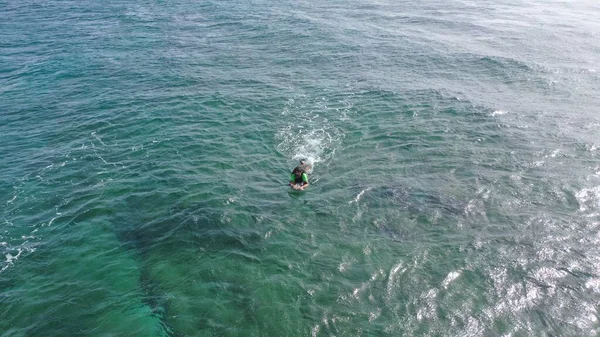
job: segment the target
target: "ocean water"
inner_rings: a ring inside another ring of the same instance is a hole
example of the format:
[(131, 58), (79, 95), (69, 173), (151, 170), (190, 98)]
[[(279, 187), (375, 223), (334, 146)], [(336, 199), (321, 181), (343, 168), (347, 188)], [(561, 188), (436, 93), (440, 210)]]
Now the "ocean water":
[[(600, 329), (600, 9), (598, 1), (485, 0), (213, 1), (28, 1), (0, 0), (0, 336), (43, 336), (598, 336)], [(302, 157), (313, 163), (309, 189), (297, 193), (286, 187), (289, 172)]]

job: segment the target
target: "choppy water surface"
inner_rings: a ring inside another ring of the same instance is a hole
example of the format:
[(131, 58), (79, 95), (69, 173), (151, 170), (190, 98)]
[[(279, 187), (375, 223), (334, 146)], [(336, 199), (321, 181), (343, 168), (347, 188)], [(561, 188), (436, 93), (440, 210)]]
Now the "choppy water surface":
[[(0, 257), (0, 336), (595, 336), (599, 334), (600, 270), (600, 117), (600, 6), (593, 1), (329, 1), (183, 1), (28, 1), (0, 1)], [(302, 156), (313, 162), (312, 186), (302, 194), (285, 187), (289, 172)]]

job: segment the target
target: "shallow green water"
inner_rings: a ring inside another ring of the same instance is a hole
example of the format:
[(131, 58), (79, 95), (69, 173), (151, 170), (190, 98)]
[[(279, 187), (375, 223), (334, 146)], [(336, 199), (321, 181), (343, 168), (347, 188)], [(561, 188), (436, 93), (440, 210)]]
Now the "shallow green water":
[[(600, 300), (600, 176), (599, 99), (600, 9), (594, 2), (438, 1), (423, 4), (401, 1), (264, 2), (259, 1), (141, 2), (0, 1), (4, 20), (0, 24), (0, 257), (0, 336), (597, 336), (600, 332), (597, 307)], [(312, 161), (311, 187), (303, 193), (290, 191), (284, 184), (299, 157)]]

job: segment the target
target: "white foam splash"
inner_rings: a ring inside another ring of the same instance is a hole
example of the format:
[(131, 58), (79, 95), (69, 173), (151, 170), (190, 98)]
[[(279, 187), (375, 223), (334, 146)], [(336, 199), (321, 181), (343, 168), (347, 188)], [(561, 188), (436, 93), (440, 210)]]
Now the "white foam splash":
[(585, 188), (576, 193), (575, 195), (580, 205), (580, 211), (587, 211), (590, 207), (595, 208), (600, 208), (600, 186), (592, 188)]
[(561, 149), (556, 149), (554, 150), (553, 150), (551, 154), (544, 156), (544, 158), (548, 158), (549, 157), (554, 158), (559, 154), (560, 150)]
[(351, 263), (352, 262), (343, 262), (339, 264), (338, 269), (341, 273), (343, 273), (350, 267)]
[(507, 112), (502, 110), (496, 110), (491, 113), (491, 116), (498, 116), (507, 114)]
[(339, 139), (338, 135), (339, 131), (331, 127), (324, 127), (316, 129), (311, 129), (289, 126), (280, 130), (276, 136), (280, 141), (278, 148), (279, 151), (290, 156), (293, 160), (305, 159), (309, 165), (313, 165), (317, 163), (325, 161), (331, 158), (335, 152), (336, 147)]
[(20, 258), (23, 253), (24, 252), (28, 252), (30, 253), (35, 251), (35, 248), (31, 247), (18, 247), (16, 248), (17, 254), (15, 255), (10, 254), (12, 253), (6, 253), (5, 256), (6, 260), (5, 261), (5, 265), (0, 269), (0, 273), (4, 272), (5, 270), (14, 265), (15, 262)]
[(342, 109), (338, 108), (333, 109), (328, 107), (325, 98), (312, 98), (302, 96), (287, 101), (281, 114), (286, 124), (281, 126), (276, 133), (275, 137), (278, 142), (277, 150), (287, 157), (295, 160), (304, 159), (311, 165), (329, 160), (335, 153), (343, 136), (342, 131), (331, 121), (337, 119), (342, 120), (347, 119), (347, 111), (352, 105)]
[(311, 330), (311, 336), (313, 337), (317, 337), (320, 330), (320, 324), (315, 324)]
[(594, 278), (587, 281), (586, 280), (585, 286), (586, 288), (591, 289), (595, 292), (598, 293), (600, 293), (600, 278)]

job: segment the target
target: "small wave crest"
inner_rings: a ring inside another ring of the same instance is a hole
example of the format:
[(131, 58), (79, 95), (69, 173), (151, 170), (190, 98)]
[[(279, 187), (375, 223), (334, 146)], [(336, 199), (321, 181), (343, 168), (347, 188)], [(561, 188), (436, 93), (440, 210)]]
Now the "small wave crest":
[(349, 204), (356, 203), (358, 203), (360, 200), (364, 195), (364, 194), (372, 189), (373, 188), (369, 187), (368, 188), (361, 190), (361, 191), (354, 199), (349, 202)]
[(507, 114), (507, 112), (503, 110), (496, 110), (491, 113), (491, 116), (499, 116)]

